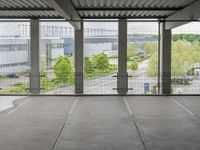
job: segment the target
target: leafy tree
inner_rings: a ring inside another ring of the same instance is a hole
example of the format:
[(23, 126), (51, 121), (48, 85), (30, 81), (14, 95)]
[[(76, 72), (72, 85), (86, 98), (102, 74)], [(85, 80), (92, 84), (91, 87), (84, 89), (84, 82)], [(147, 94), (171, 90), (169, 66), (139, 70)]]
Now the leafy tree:
[(49, 84), (47, 75), (45, 65), (45, 61), (43, 58), (41, 61), (41, 88), (45, 91), (49, 89)]
[(109, 68), (109, 60), (107, 56), (103, 53), (99, 53), (99, 54), (94, 55), (92, 59), (92, 63), (94, 64), (95, 69), (102, 70), (103, 71), (107, 71)]
[(144, 43), (142, 47), (143, 49), (143, 50), (147, 52), (147, 53), (151, 55), (156, 52), (158, 51), (158, 44), (156, 43), (145, 43), (145, 45)]
[(158, 74), (158, 53), (153, 53), (151, 56), (149, 64), (149, 69), (148, 67), (147, 73), (151, 76), (156, 77)]
[(136, 44), (130, 43), (127, 45), (127, 54), (128, 58), (133, 57), (131, 56), (136, 56), (137, 54), (137, 47), (134, 45)]
[(86, 74), (90, 74), (94, 71), (94, 67), (90, 59), (88, 58), (90, 57), (85, 57), (84, 60), (84, 69), (86, 73)]
[(72, 83), (73, 81), (73, 72), (72, 65), (68, 58), (65, 56), (61, 56), (57, 58), (54, 66), (53, 67), (54, 72), (57, 80), (61, 83)]
[(198, 34), (174, 34), (173, 37), (172, 36), (174, 42), (181, 40), (185, 40), (191, 42), (191, 43), (195, 41), (200, 41), (200, 35)]
[[(172, 76), (182, 76), (188, 74), (189, 71), (193, 69), (193, 65), (200, 62), (200, 42), (196, 41), (195, 41), (192, 43), (188, 41), (184, 40), (177, 40), (177, 41), (172, 43), (172, 60), (171, 64), (172, 72)], [(158, 66), (158, 57), (157, 53), (154, 53), (151, 55), (149, 68), (148, 70), (148, 74), (152, 76), (157, 76)]]
[(180, 40), (173, 43), (172, 44), (172, 75), (175, 76), (181, 76), (187, 74), (188, 70), (190, 70), (193, 63), (193, 57), (192, 59), (193, 55), (192, 57), (193, 54), (191, 44), (190, 42), (182, 40), (180, 41)]
[(138, 62), (134, 59), (133, 59), (130, 65), (129, 64), (129, 68), (133, 71), (136, 71), (138, 68)]

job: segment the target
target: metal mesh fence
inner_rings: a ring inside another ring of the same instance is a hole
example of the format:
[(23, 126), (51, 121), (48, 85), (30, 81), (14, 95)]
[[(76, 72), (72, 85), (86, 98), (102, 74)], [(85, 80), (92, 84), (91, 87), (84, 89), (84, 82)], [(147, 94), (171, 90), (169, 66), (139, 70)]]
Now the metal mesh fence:
[(200, 26), (200, 22), (192, 22), (187, 24), (186, 24), (176, 28), (172, 30), (172, 59), (171, 63), (172, 67), (171, 66), (172, 77), (171, 75), (172, 83), (172, 93), (175, 94), (199, 94), (200, 92)]
[(29, 30), (30, 32), (30, 23), (26, 22), (0, 22), (0, 94), (25, 94), (29, 93), (29, 77), (28, 77), (30, 70), (30, 61), (29, 57), (30, 51), (29, 43), (30, 39)]
[(128, 79), (128, 85), (129, 89), (128, 94), (157, 94), (158, 92), (158, 74), (159, 70), (158, 65), (158, 51), (159, 51), (158, 47), (159, 37), (158, 22), (128, 22), (128, 36), (127, 55), (128, 59), (127, 66), (128, 73), (130, 77)]
[(117, 78), (112, 76), (116, 74), (118, 66), (118, 23), (116, 22), (85, 22), (84, 25), (84, 93), (87, 94), (117, 94), (117, 91), (113, 89), (118, 87), (117, 86)]
[(74, 30), (72, 26), (68, 23), (64, 22), (41, 22), (40, 25), (40, 37), (41, 35), (40, 42), (40, 55), (41, 77), (41, 93), (44, 94), (74, 94), (74, 39)]

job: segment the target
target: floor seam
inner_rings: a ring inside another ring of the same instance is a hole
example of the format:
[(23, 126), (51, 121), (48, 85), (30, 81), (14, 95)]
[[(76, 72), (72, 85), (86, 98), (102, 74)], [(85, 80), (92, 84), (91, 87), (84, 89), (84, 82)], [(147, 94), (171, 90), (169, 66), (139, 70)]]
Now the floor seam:
[(188, 108), (178, 101), (176, 100), (178, 99), (170, 97), (171, 100), (184, 110), (189, 113), (189, 114), (194, 116), (195, 114)]
[(124, 102), (129, 114), (131, 118), (131, 120), (136, 129), (138, 134), (143, 146), (144, 150), (147, 150), (147, 147), (145, 143), (144, 139), (141, 134), (139, 128), (137, 124), (135, 115), (132, 111), (129, 104), (127, 99), (124, 97), (123, 98)]
[(79, 100), (79, 97), (77, 98), (76, 99), (73, 103), (67, 116), (61, 128), (61, 130), (60, 130), (58, 135), (51, 149), (52, 150), (54, 150), (56, 145), (57, 144), (59, 140), (63, 130), (67, 125), (69, 121), (71, 118), (73, 112)]
[[(2, 119), (1, 117), (0, 120), (4, 120), (5, 119), (15, 112), (17, 110), (30, 101), (30, 98), (26, 98), (28, 99), (26, 100), (20, 104), (15, 106), (12, 108), (11, 107), (11, 111), (10, 109), (3, 117), (2, 115)], [(23, 98), (22, 97), (22, 99), (23, 99)], [(1, 111), (1, 113), (2, 113), (2, 112)]]
[(200, 121), (200, 116), (197, 115), (188, 108), (183, 104), (181, 102), (180, 103), (176, 97), (174, 98), (170, 97), (171, 98), (169, 99), (175, 103), (184, 110), (188, 112), (189, 114), (193, 116)]

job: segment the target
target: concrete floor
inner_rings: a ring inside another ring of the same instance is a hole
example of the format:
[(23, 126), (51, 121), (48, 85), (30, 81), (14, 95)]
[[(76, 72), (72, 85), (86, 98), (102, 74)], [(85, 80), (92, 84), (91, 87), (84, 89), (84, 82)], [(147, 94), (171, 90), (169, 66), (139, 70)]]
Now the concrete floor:
[(4, 112), (0, 113), (0, 149), (5, 150), (200, 150), (200, 97), (194, 96), (177, 97), (147, 96), (129, 96), (125, 97), (109, 96), (74, 97), (58, 97), (48, 96), (46, 97), (26, 97), (17, 101), (15, 107)]

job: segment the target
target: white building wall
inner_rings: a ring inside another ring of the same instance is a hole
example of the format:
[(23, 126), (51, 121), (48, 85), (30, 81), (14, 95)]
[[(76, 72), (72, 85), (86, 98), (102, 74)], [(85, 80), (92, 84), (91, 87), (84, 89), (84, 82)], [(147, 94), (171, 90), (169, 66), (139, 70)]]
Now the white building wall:
[(112, 50), (112, 44), (110, 43), (92, 43), (88, 44), (85, 44), (84, 47), (84, 56), (87, 57), (91, 57), (91, 56), (96, 54), (98, 53), (102, 53), (102, 52), (106, 54), (109, 54)]
[(0, 55), (0, 65), (5, 64), (19, 63), (22, 62), (28, 62), (28, 50), (25, 50), (21, 51), (11, 51), (1, 52)]

